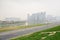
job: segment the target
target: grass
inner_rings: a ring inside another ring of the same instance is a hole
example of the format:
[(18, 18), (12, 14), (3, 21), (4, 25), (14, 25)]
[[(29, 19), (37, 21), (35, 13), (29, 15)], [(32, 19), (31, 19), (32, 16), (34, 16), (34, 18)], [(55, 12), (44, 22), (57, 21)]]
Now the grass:
[(3, 32), (15, 30), (27, 28), (35, 27), (36, 26), (41, 26), (45, 24), (35, 24), (35, 25), (23, 26), (15, 26), (11, 27), (13, 26), (7, 27), (0, 28), (0, 32)]
[(44, 32), (48, 31), (46, 32), (53, 31), (60, 31), (60, 25), (58, 26), (56, 26), (56, 27), (45, 30), (43, 30)]
[[(53, 35), (50, 36), (48, 35), (52, 33), (46, 33), (40, 34), (43, 32), (49, 32), (60, 31), (60, 26), (56, 26), (56, 27), (45, 30), (33, 33), (33, 34), (28, 35), (15, 38), (10, 39), (13, 40), (60, 40), (60, 32), (57, 32)], [(44, 39), (42, 39), (43, 37)], [(46, 38), (44, 38), (44, 37), (45, 37)]]

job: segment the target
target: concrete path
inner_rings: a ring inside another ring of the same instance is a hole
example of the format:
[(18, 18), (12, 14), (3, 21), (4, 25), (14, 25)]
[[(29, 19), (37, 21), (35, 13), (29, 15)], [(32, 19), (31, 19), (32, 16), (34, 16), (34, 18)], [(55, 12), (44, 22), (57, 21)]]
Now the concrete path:
[(40, 31), (43, 30), (54, 27), (57, 25), (59, 25), (59, 23), (51, 23), (53, 24), (43, 25), (45, 26), (40, 26), (29, 28), (17, 30), (6, 32), (4, 32), (0, 33), (0, 40), (9, 40), (11, 38), (18, 37), (16, 36), (21, 36), (27, 34), (34, 32)]

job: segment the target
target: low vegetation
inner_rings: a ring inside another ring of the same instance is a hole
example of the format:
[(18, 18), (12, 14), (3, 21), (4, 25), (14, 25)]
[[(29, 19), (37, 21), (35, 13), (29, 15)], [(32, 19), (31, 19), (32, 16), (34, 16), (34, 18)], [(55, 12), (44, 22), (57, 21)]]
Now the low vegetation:
[(14, 30), (20, 29), (27, 28), (38, 26), (46, 25), (44, 24), (34, 24), (36, 25), (32, 25), (24, 26), (16, 26), (4, 27), (0, 28), (0, 32), (2, 32)]
[(56, 26), (56, 27), (45, 30), (41, 31), (28, 35), (24, 36), (11, 39), (12, 40), (60, 40), (60, 26)]

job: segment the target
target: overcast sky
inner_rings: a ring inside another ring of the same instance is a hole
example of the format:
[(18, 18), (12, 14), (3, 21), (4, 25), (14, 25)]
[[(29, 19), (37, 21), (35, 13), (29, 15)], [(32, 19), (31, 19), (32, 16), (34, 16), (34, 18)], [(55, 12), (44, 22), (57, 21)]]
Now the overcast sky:
[(44, 12), (45, 10), (47, 14), (50, 15), (56, 16), (60, 16), (60, 0), (0, 0), (0, 19), (3, 18), (13, 17), (17, 17), (23, 19), (23, 20), (27, 18), (27, 15), (28, 13), (31, 14), (38, 12), (42, 12), (40, 11)]

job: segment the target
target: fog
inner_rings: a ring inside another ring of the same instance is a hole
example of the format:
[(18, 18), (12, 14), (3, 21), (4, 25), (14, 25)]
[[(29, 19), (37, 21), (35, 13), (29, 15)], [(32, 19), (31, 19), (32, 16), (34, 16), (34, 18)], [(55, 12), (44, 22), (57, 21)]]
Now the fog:
[(60, 0), (0, 0), (0, 19), (9, 18), (7, 17), (12, 17), (21, 18), (22, 20), (26, 20), (27, 18), (27, 14), (31, 14), (39, 12), (46, 12), (47, 15), (60, 16), (60, 10), (59, 12), (60, 8)]

